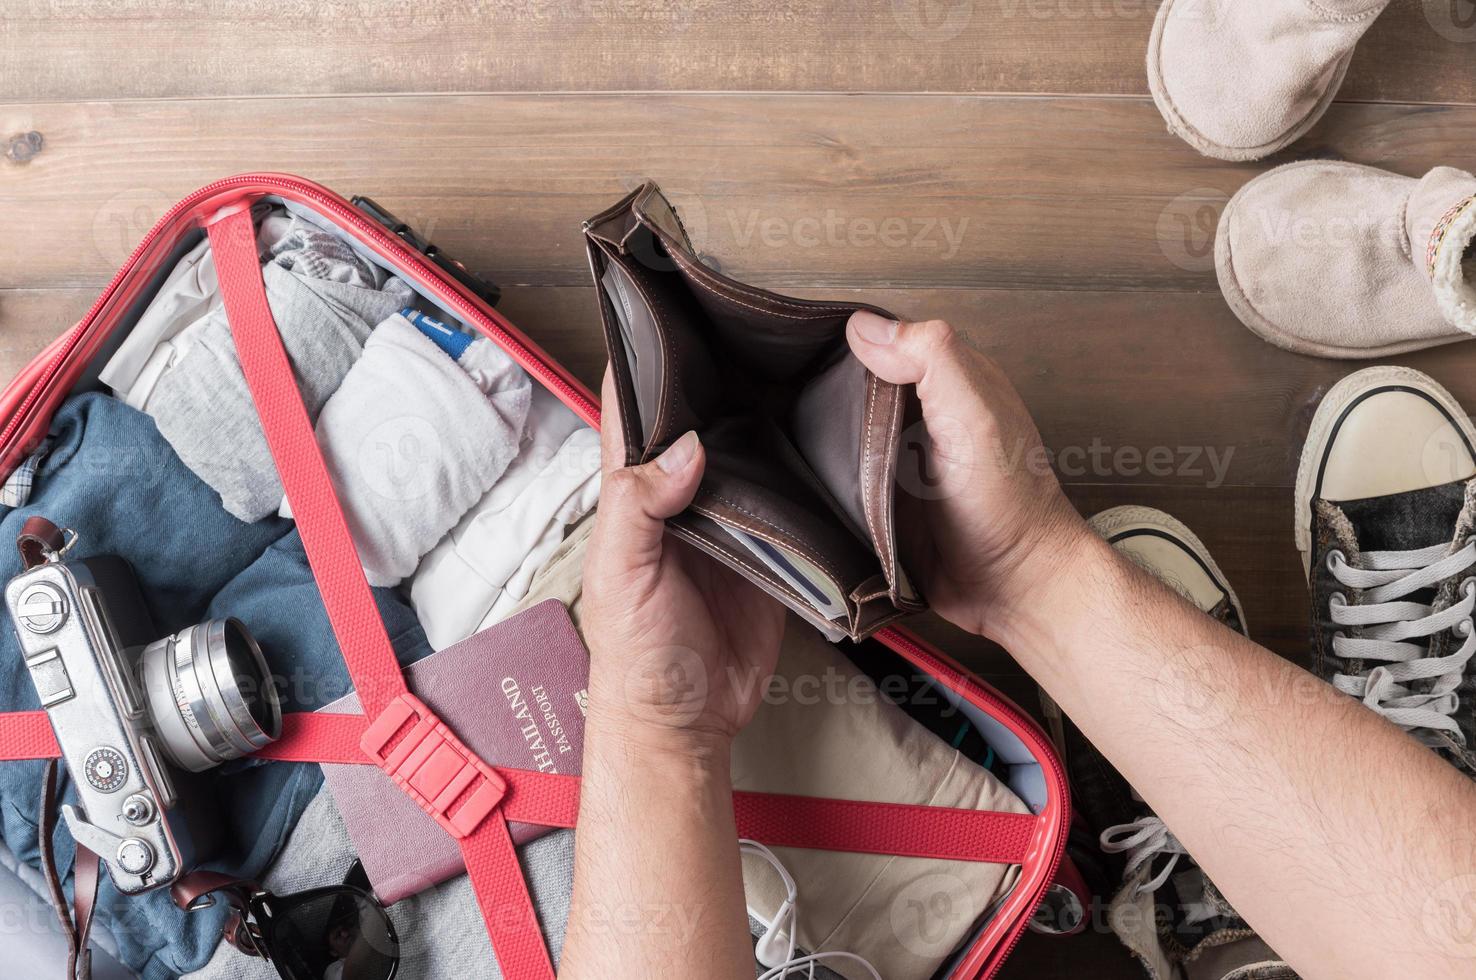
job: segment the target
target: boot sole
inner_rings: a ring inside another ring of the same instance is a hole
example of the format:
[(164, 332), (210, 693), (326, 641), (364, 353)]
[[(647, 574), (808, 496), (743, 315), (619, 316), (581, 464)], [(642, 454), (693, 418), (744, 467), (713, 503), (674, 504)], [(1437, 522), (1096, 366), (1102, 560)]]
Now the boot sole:
[(1155, 19), (1150, 38), (1147, 57), (1147, 74), (1151, 94), (1170, 131), (1203, 155), (1213, 158), (1233, 162), (1247, 162), (1261, 159), (1283, 149), (1302, 137), (1321, 119), (1333, 102), (1345, 78), (1352, 56), (1351, 50), (1335, 68), (1326, 90), (1306, 116), (1297, 122), (1284, 133), (1261, 145), (1252, 147), (1231, 147), (1215, 142), (1199, 132), (1180, 114), (1169, 95), (1162, 76), (1159, 55), (1165, 25), (1175, 0), (1163, 0)]
[(1340, 161), (1308, 160), (1283, 165), (1261, 174), (1242, 186), (1224, 207), (1217, 226), (1214, 250), (1217, 279), (1224, 299), (1237, 318), (1252, 332), (1274, 346), (1299, 354), (1346, 360), (1363, 360), (1393, 356), (1471, 339), (1472, 335), (1451, 326), (1449, 335), (1409, 341), (1397, 341), (1374, 347), (1338, 347), (1307, 341), (1284, 330), (1266, 317), (1257, 309), (1240, 285), (1227, 229), (1231, 219), (1246, 192), (1263, 180), (1275, 179), (1284, 172), (1306, 167), (1336, 165), (1346, 169), (1382, 175), (1387, 172), (1373, 167)]

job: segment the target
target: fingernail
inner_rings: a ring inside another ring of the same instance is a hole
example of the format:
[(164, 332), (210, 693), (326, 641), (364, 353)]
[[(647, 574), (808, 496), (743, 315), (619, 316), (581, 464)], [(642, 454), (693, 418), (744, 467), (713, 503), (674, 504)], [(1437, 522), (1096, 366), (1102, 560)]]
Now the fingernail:
[(694, 456), (698, 442), (697, 434), (693, 431), (687, 431), (656, 459), (657, 466), (664, 472), (670, 474), (679, 472), (685, 468)]
[(850, 317), (850, 323), (861, 338), (870, 343), (878, 345), (889, 345), (895, 340), (899, 327), (899, 321), (888, 319), (870, 311), (859, 310)]

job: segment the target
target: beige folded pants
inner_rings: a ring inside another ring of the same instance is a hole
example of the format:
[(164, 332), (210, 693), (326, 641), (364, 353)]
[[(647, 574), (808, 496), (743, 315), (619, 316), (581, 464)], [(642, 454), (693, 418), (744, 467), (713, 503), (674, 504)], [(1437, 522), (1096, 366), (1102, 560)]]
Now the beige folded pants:
[[(787, 624), (775, 679), (753, 721), (735, 741), (732, 760), (734, 789), (775, 793), (1028, 813), (1023, 803), (992, 774), (962, 756), (881, 695), (873, 683), (812, 628), (792, 617)], [(774, 851), (798, 884), (798, 946), (805, 951), (843, 950), (865, 956), (887, 980), (927, 980), (973, 931), (977, 919), (1015, 884), (1017, 867), (778, 847)], [(565, 602), (578, 624), (583, 557), (593, 523), (592, 517), (578, 525), (536, 577), (518, 611), (551, 596)], [(750, 913), (770, 924), (786, 895), (777, 873), (759, 857), (744, 856), (744, 883)], [(828, 958), (822, 965), (849, 980), (872, 980), (871, 975), (849, 960)]]

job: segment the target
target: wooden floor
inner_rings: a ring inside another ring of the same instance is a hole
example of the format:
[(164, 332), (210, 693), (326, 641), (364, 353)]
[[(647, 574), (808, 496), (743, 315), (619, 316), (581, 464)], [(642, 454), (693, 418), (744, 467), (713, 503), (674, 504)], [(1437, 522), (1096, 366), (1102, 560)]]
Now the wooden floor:
[[(1169, 134), (1146, 93), (1143, 60), (1154, 0), (695, 0), (588, 0), (578, 3), (388, 1), (285, 5), (263, 0), (204, 0), (189, 14), (160, 13), (135, 0), (37, 0), (0, 11), (0, 240), (0, 374), (7, 377), (81, 314), (134, 243), (170, 203), (197, 186), (237, 171), (281, 169), (379, 200), (507, 290), (503, 310), (592, 384), (603, 364), (579, 223), (648, 175), (677, 202), (702, 252), (745, 281), (808, 295), (864, 298), (910, 317), (944, 317), (967, 329), (1010, 370), (1052, 448), (1083, 453), (1171, 449), (1174, 473), (1155, 477), (1129, 466), (1072, 468), (1065, 481), (1083, 511), (1134, 501), (1170, 510), (1203, 537), (1243, 598), (1254, 636), (1285, 656), (1303, 658), (1309, 610), (1292, 539), (1291, 488), (1304, 427), (1321, 394), (1354, 365), (1298, 357), (1265, 346), (1240, 325), (1219, 298), (1212, 268), (1213, 226), (1228, 195), (1270, 165), (1310, 157), (1348, 159), (1417, 176), (1436, 164), (1469, 165), (1476, 123), (1475, 30), (1447, 0), (1396, 0), (1359, 47), (1338, 105), (1293, 149), (1259, 165), (1207, 161)], [(1028, 937), (1004, 976), (1132, 978), (1137, 971), (1102, 928), (1072, 941)], [(1006, 655), (933, 622), (923, 628), (1024, 703), (1035, 693)], [(1476, 407), (1476, 345), (1460, 345), (1407, 358)]]

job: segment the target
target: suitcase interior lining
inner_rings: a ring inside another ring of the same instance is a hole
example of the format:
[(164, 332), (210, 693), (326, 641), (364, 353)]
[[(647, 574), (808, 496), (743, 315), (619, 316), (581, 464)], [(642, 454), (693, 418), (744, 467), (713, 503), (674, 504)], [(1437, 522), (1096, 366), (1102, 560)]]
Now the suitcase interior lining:
[[(942, 684), (933, 685), (942, 697), (975, 726), (985, 741), (1008, 767), (1007, 785), (1034, 813), (1040, 813), (1047, 801), (1047, 786), (1040, 762), (1032, 757), (1027, 746), (1002, 723)], [(182, 236), (152, 275), (150, 284), (118, 319), (120, 324), (89, 362), (73, 393), (106, 389), (97, 376), (145, 310), (179, 259), (202, 239), (204, 231), (196, 230)], [(401, 271), (371, 251), (359, 247), (348, 234), (311, 209), (268, 196), (270, 202), (301, 214), (343, 238), (366, 260), (397, 276)], [(878, 640), (869, 639), (857, 644), (845, 641), (837, 645), (865, 673), (864, 660), (882, 656), (906, 662)], [(960, 958), (1018, 886), (1019, 877), (976, 922), (976, 927), (953, 960)], [(417, 291), (424, 311), (474, 336), (481, 336), (475, 329)], [(948, 963), (935, 975), (940, 980), (950, 973), (954, 963)]]

